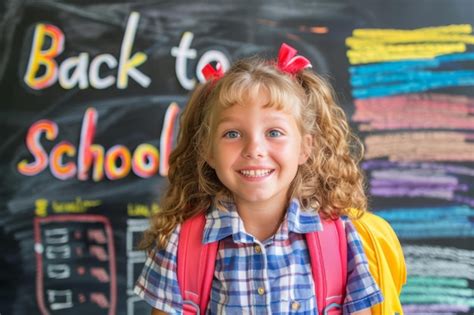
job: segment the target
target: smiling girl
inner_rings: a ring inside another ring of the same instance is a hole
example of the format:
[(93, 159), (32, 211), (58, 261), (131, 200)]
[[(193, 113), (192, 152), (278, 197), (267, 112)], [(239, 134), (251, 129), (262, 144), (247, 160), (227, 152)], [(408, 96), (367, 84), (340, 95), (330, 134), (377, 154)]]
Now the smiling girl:
[(204, 312), (212, 314), (318, 314), (318, 307), (305, 233), (322, 231), (322, 219), (344, 218), (347, 243), (347, 284), (343, 301), (331, 314), (370, 314), (370, 307), (382, 301), (381, 293), (369, 272), (366, 258), (357, 233), (348, 217), (350, 208), (360, 208), (359, 216), (366, 208), (366, 198), (363, 188), (363, 177), (349, 148), (361, 146), (359, 141), (350, 133), (343, 110), (335, 103), (332, 90), (326, 82), (309, 69), (309, 60), (297, 55), (293, 48), (283, 44), (277, 61), (271, 61), (254, 58), (237, 61), (226, 74), (206, 66), (208, 81), (195, 90), (183, 113), (177, 147), (170, 156), (170, 184), (162, 202), (162, 210), (152, 219), (151, 226), (145, 233), (142, 247), (148, 249), (148, 258), (134, 290), (153, 307), (153, 314), (169, 313), (178, 314), (182, 312), (183, 302), (176, 276), (178, 241), (182, 223), (192, 217), (205, 213), (206, 219), (202, 243), (219, 242), (209, 304)]

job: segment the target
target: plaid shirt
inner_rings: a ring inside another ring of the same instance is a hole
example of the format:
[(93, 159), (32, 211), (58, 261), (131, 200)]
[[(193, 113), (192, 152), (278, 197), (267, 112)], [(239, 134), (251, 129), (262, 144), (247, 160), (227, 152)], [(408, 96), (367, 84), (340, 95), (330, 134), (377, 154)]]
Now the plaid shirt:
[[(322, 230), (319, 214), (301, 210), (298, 202), (293, 200), (288, 207), (286, 218), (274, 236), (262, 242), (245, 232), (244, 226), (233, 204), (229, 204), (227, 213), (214, 208), (207, 214), (203, 240), (204, 243), (219, 241), (219, 247), (217, 255), (210, 300), (207, 313), (216, 314), (317, 314), (317, 309), (314, 282), (312, 278), (310, 259), (305, 239), (305, 233)], [(135, 286), (135, 292), (152, 306), (171, 314), (182, 314), (182, 301), (176, 275), (176, 261), (178, 238), (180, 226), (172, 233), (166, 250), (152, 251)], [(343, 314), (349, 314), (370, 307), (382, 301), (382, 295), (368, 269), (368, 265), (359, 236), (351, 222), (346, 220), (345, 226), (348, 245), (348, 278), (345, 301), (343, 307)]]

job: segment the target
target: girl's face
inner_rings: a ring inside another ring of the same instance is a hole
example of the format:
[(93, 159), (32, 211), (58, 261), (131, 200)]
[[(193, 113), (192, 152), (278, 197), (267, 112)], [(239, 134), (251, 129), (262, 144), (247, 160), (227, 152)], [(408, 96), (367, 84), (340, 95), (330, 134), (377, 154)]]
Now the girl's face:
[(207, 162), (215, 171), (219, 179), (232, 193), (237, 206), (248, 206), (283, 207), (286, 203), (287, 194), (291, 183), (297, 173), (298, 165), (306, 162), (311, 145), (311, 135), (302, 136), (294, 117), (290, 114), (284, 111), (264, 106), (269, 102), (266, 93), (260, 93), (257, 97), (245, 104), (237, 104), (223, 110), (215, 117), (215, 127), (212, 137), (212, 145)]

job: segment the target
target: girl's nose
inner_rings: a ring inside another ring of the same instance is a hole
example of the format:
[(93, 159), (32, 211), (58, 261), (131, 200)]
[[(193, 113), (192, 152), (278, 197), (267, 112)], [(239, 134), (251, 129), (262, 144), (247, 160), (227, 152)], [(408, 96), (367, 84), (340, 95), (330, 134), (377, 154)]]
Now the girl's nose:
[(266, 153), (265, 145), (262, 140), (255, 138), (251, 138), (253, 139), (248, 139), (245, 144), (245, 146), (242, 152), (243, 157), (251, 159), (264, 157)]

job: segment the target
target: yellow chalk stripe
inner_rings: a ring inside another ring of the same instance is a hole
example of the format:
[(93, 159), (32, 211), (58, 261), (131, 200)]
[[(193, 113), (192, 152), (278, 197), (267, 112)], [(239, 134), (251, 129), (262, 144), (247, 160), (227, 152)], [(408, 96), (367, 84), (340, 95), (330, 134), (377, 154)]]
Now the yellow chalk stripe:
[(372, 63), (379, 62), (398, 61), (402, 60), (425, 59), (430, 59), (434, 58), (439, 55), (443, 55), (441, 54), (435, 54), (437, 55), (429, 54), (400, 54), (398, 55), (388, 55), (382, 56), (360, 57), (354, 58), (356, 57), (349, 58), (349, 63), (353, 65), (356, 64)]
[(421, 44), (399, 45), (377, 45), (369, 46), (365, 49), (361, 50), (349, 50), (348, 52), (356, 54), (364, 54), (364, 55), (372, 53), (384, 53), (391, 54), (389, 53), (414, 52), (426, 52), (430, 53), (447, 52), (464, 52), (466, 49), (466, 45), (462, 43), (458, 43), (454, 44)]
[(374, 45), (391, 44), (399, 43), (422, 42), (453, 42), (469, 44), (474, 44), (474, 36), (470, 35), (443, 35), (437, 34), (413, 35), (414, 34), (403, 37), (388, 37), (377, 39), (365, 39), (350, 37), (346, 39), (346, 45), (354, 49), (358, 49), (363, 48)]
[(366, 50), (363, 51), (359, 50), (349, 50), (347, 54), (349, 61), (352, 64), (375, 62), (388, 61), (402, 60), (411, 59), (423, 59), (434, 58), (437, 56), (457, 52), (464, 52), (466, 49), (465, 45), (464, 47), (440, 47), (439, 49), (425, 50), (427, 51), (419, 50), (410, 50), (392, 51), (388, 50), (386, 51), (377, 49), (368, 51)]
[(373, 38), (376, 37), (399, 36), (405, 36), (409, 34), (417, 33), (421, 34), (426, 33), (426, 34), (435, 33), (453, 33), (468, 34), (472, 33), (472, 26), (468, 24), (462, 24), (458, 25), (453, 25), (434, 27), (420, 28), (411, 30), (393, 29), (355, 29), (353, 32), (353, 36), (358, 37), (369, 37)]
[(356, 58), (349, 58), (349, 62), (351, 65), (381, 62), (397, 61), (402, 60), (423, 59), (431, 59), (437, 56), (429, 55), (405, 55), (401, 56), (395, 55), (386, 55), (388, 56), (370, 57), (366, 58), (362, 57)]

